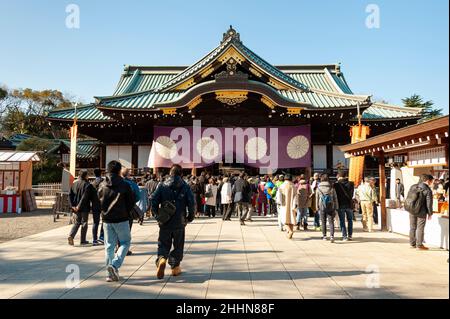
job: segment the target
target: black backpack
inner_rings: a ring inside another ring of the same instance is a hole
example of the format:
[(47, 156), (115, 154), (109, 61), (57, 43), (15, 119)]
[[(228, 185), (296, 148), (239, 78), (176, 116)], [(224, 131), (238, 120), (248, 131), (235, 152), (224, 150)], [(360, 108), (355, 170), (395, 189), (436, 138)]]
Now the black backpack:
[(424, 203), (425, 198), (423, 193), (424, 189), (419, 186), (418, 184), (415, 184), (411, 186), (411, 187), (404, 203), (405, 210), (412, 214), (413, 215), (417, 215), (419, 214)]

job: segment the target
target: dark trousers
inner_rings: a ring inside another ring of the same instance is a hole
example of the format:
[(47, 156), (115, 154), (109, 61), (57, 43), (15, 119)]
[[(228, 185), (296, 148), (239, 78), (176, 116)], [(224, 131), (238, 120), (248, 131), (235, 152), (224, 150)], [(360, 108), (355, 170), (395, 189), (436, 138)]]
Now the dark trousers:
[[(158, 257), (156, 262), (157, 266), (159, 261), (163, 257), (168, 260), (169, 265), (173, 268), (179, 266), (183, 258), (184, 251), (185, 235), (185, 229), (184, 227), (175, 229), (160, 228), (159, 232), (158, 243)], [(171, 249), (173, 245), (173, 249)]]
[(230, 219), (232, 211), (232, 207), (231, 204), (223, 204), (222, 208), (223, 216), (223, 220), (225, 220)]
[(320, 227), (320, 212), (318, 211), (317, 210), (314, 214), (314, 227)]
[(92, 233), (93, 241), (97, 241), (98, 239), (98, 230), (100, 223), (100, 212), (94, 212), (92, 213), (93, 217), (93, 224)]
[(426, 223), (427, 217), (428, 216), (418, 216), (410, 214), (410, 235), (409, 233), (410, 241), (410, 245), (412, 246), (416, 246), (418, 247), (423, 245), (424, 237), (424, 231)]
[(335, 216), (335, 212), (331, 213), (333, 214), (328, 214), (322, 211), (321, 210), (320, 214), (322, 226), (322, 233), (324, 237), (327, 235), (327, 219), (329, 224), (330, 230), (330, 237), (334, 237), (335, 228), (334, 225)]
[[(342, 229), (342, 234), (343, 238), (345, 238), (352, 237), (353, 229), (353, 209), (349, 208), (340, 209), (338, 210), (340, 225), (341, 231)], [(346, 220), (347, 218), (348, 228), (346, 226)]]
[(209, 205), (205, 205), (206, 207), (206, 215), (209, 217), (215, 217), (215, 206)]
[(88, 222), (89, 212), (78, 212), (73, 214), (74, 219), (74, 223), (70, 232), (69, 236), (73, 238), (75, 238), (76, 235), (81, 225), (81, 236), (80, 241), (81, 243), (86, 242), (86, 238), (88, 227)]
[(378, 224), (378, 207), (374, 202), (373, 204), (373, 216), (374, 224)]

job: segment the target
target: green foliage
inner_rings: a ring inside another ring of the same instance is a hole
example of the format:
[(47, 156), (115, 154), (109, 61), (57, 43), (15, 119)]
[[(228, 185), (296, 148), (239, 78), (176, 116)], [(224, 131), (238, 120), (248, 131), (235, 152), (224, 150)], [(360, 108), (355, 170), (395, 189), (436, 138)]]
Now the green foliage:
[(39, 152), (39, 156), (42, 162), (34, 163), (33, 168), (33, 184), (41, 183), (45, 183), (60, 182), (62, 174), (62, 168), (58, 167), (59, 159), (57, 155), (45, 153), (54, 145), (50, 140), (35, 137), (22, 141), (17, 147), (17, 150), (22, 151), (35, 151)]
[(53, 136), (51, 128), (45, 118), (50, 110), (72, 106), (72, 102), (59, 91), (55, 90), (45, 90), (41, 91), (33, 90), (28, 88), (22, 89), (8, 90), (3, 87), (0, 91), (0, 127), (3, 132), (9, 135), (16, 133), (28, 134), (46, 138), (49, 138)]
[(410, 97), (409, 97), (402, 99), (402, 101), (405, 107), (420, 108), (422, 108), (422, 120), (426, 121), (427, 120), (443, 115), (442, 113), (442, 109), (435, 108), (434, 106), (434, 102), (430, 100), (426, 101), (424, 101), (422, 97), (420, 95), (414, 94)]

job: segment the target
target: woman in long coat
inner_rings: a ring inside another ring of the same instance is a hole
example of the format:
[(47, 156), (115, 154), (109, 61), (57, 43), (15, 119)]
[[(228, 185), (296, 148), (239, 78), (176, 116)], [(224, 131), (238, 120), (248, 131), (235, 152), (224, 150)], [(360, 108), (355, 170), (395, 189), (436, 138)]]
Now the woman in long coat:
[(289, 174), (287, 174), (284, 179), (285, 181), (278, 189), (281, 204), (280, 207), (280, 213), (281, 221), (288, 229), (287, 237), (290, 239), (293, 237), (294, 229), (294, 225), (296, 222), (297, 198), (297, 192), (295, 187), (292, 181), (292, 176)]

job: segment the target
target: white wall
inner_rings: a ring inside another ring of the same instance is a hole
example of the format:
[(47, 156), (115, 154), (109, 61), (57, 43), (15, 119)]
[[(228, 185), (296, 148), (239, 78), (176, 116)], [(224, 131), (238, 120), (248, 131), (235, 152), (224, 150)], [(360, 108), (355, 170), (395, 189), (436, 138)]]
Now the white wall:
[(139, 145), (138, 148), (138, 168), (141, 168), (148, 167), (149, 156), (150, 154), (151, 149), (151, 145)]
[(326, 145), (313, 145), (313, 167), (316, 169), (323, 169), (327, 168), (327, 166)]
[(113, 160), (117, 160), (120, 161), (123, 166), (130, 168), (132, 167), (132, 146), (130, 145), (107, 145), (106, 148), (106, 164)]

